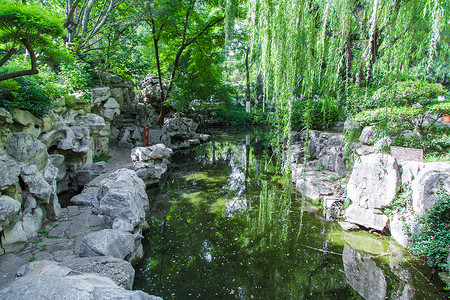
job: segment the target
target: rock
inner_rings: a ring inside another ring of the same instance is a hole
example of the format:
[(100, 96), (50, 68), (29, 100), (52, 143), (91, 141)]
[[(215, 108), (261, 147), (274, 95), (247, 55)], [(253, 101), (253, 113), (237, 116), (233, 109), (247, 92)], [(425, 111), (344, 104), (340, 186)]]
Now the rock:
[(76, 118), (76, 124), (81, 127), (88, 128), (92, 135), (93, 134), (98, 134), (105, 126), (105, 120), (100, 115), (90, 113), (85, 115), (81, 115)]
[(50, 197), (53, 191), (52, 187), (44, 178), (35, 165), (22, 165), (22, 171), (20, 176), (27, 187), (28, 192), (32, 194), (36, 199), (40, 203), (50, 203)]
[(133, 225), (129, 222), (125, 220), (117, 218), (113, 221), (112, 228), (112, 229), (119, 230), (127, 232), (132, 232), (134, 229)]
[(367, 257), (364, 253), (356, 251), (349, 246), (345, 244), (343, 254), (343, 260), (345, 276), (347, 281), (353, 289), (361, 295), (365, 299), (371, 300), (386, 299), (387, 289), (387, 284), (385, 276), (383, 272), (371, 258)]
[(0, 189), (3, 189), (18, 182), (19, 177), (20, 173), (20, 167), (14, 159), (7, 155), (3, 155), (1, 156), (0, 157), (0, 169), (3, 170), (8, 170), (8, 172), (0, 172)]
[(109, 91), (111, 91), (111, 97), (115, 99), (118, 103), (120, 107), (119, 107), (122, 111), (124, 103), (124, 94), (123, 89), (119, 88), (113, 88)]
[(99, 113), (99, 115), (103, 117), (106, 120), (111, 121), (115, 118), (114, 117), (120, 114), (120, 106), (118, 102), (113, 98), (109, 98), (107, 101), (100, 110)]
[(339, 226), (345, 231), (355, 231), (360, 229), (360, 227), (354, 224), (347, 222), (343, 221), (339, 221), (341, 222), (338, 222)]
[(383, 137), (375, 142), (374, 146), (376, 149), (380, 149), (388, 147), (392, 144), (392, 141), (390, 137)]
[(369, 209), (377, 209), (386, 207), (390, 205), (394, 199), (399, 188), (400, 178), (399, 168), (394, 157), (387, 155), (383, 155), (374, 154), (361, 157), (361, 160), (356, 162), (347, 185), (348, 198), (352, 201), (352, 205), (356, 205), (362, 208)]
[(312, 200), (323, 199), (323, 196), (333, 195), (333, 191), (323, 180), (309, 177), (306, 177), (306, 178), (297, 180), (296, 185), (297, 190), (303, 193), (304, 191), (306, 197)]
[(74, 93), (70, 95), (64, 95), (64, 103), (63, 107), (73, 110), (82, 110), (88, 112), (89, 112), (91, 107), (89, 102), (85, 99), (84, 100), (84, 95), (80, 93)]
[(0, 196), (0, 232), (3, 228), (1, 227), (8, 227), (8, 226), (11, 222), (16, 221), (18, 220), (18, 216), (20, 212), (21, 207), (21, 203), (19, 201), (15, 200), (12, 198), (5, 195), (1, 195), (3, 196)]
[(14, 123), (11, 113), (6, 110), (5, 108), (1, 107), (0, 110), (0, 122), (10, 124)]
[(4, 229), (1, 239), (2, 248), (4, 249), (6, 253), (17, 252), (23, 249), (28, 241), (27, 234), (23, 229), (23, 225), (21, 221), (19, 221), (14, 224)]
[(104, 161), (94, 163), (83, 166), (82, 168), (77, 171), (75, 176), (78, 187), (82, 187), (89, 183), (90, 181), (96, 177), (101, 175), (101, 174), (105, 173), (106, 166)]
[(450, 167), (448, 170), (444, 171), (432, 169), (431, 168), (420, 171), (416, 178), (413, 180), (411, 185), (412, 189), (412, 195), (414, 212), (418, 214), (419, 216), (423, 216), (426, 211), (432, 207), (433, 207), (437, 200), (440, 198), (439, 191), (444, 191), (448, 194), (450, 194)]
[(374, 209), (368, 209), (352, 204), (345, 212), (345, 220), (351, 223), (357, 224), (366, 228), (372, 228), (379, 231), (383, 231), (387, 225), (388, 217), (381, 212)]
[(377, 134), (377, 131), (374, 126), (366, 126), (362, 131), (360, 137), (359, 136), (359, 141), (363, 144), (368, 145), (373, 144), (374, 141)]
[[(404, 228), (405, 223), (398, 213), (391, 215), (389, 219), (389, 230), (392, 237), (393, 238), (402, 246), (406, 248), (409, 244), (410, 240), (407, 233)], [(412, 214), (408, 213), (404, 214), (401, 215), (403, 216), (407, 216), (412, 219), (409, 220), (415, 220), (415, 218)]]
[(129, 221), (134, 227), (145, 221), (145, 213), (149, 206), (148, 197), (145, 190), (145, 185), (142, 179), (138, 177), (135, 171), (127, 169), (119, 169), (100, 182), (97, 196), (99, 203), (94, 203), (95, 207), (94, 213), (105, 215), (107, 218), (107, 223), (111, 225), (114, 219), (119, 218)]
[(425, 164), (421, 162), (413, 161), (405, 161), (401, 163), (400, 162), (399, 166), (401, 170), (401, 176), (402, 184), (410, 184), (420, 171), (422, 169), (425, 167)]
[(0, 291), (0, 298), (7, 300), (25, 299), (42, 300), (56, 300), (68, 298), (72, 299), (99, 300), (113, 299), (154, 300), (162, 300), (161, 298), (149, 295), (141, 291), (130, 291), (116, 285), (111, 279), (93, 274), (73, 275), (69, 275), (63, 276), (31, 275), (22, 277), (18, 279), (6, 288)]
[(172, 153), (171, 149), (162, 144), (157, 144), (150, 147), (138, 147), (133, 149), (131, 153), (131, 157), (133, 161), (133, 167), (136, 172), (137, 176), (144, 180), (145, 184), (148, 185), (158, 183), (163, 173), (167, 172), (167, 167), (169, 163), (168, 159)]
[(32, 134), (36, 137), (37, 137), (41, 134), (42, 128), (42, 120), (39, 119), (29, 112), (24, 110), (16, 109), (12, 112), (13, 121), (25, 127), (24, 132)]
[(2, 274), (0, 277), (0, 289), (2, 289), (11, 283), (15, 280), (17, 270), (28, 263), (26, 260), (14, 254), (6, 254), (0, 256), (0, 269)]
[(31, 134), (23, 133), (14, 133), (8, 140), (6, 147), (6, 150), (9, 155), (14, 158), (17, 162), (24, 163), (31, 165), (36, 165), (39, 171), (44, 169), (44, 167), (48, 164), (49, 158), (47, 151), (47, 147), (40, 141), (36, 139), (36, 137)]
[(173, 153), (172, 149), (168, 148), (163, 144), (158, 144), (148, 147), (138, 147), (133, 149), (131, 153), (131, 158), (133, 162), (137, 161), (148, 162), (152, 162), (158, 159), (162, 159), (169, 158), (172, 154)]
[(135, 240), (140, 237), (127, 232), (111, 229), (104, 229), (104, 230), (93, 232), (85, 236), (81, 242), (80, 247), (80, 257), (105, 256), (110, 256), (121, 259), (125, 258), (135, 250)]
[(111, 97), (111, 92), (109, 87), (97, 87), (99, 88), (95, 88), (91, 89), (93, 102), (92, 103), (93, 106), (97, 106), (101, 105), (104, 101)]
[(76, 205), (89, 206), (98, 206), (98, 200), (97, 196), (99, 187), (97, 186), (99, 185), (87, 185), (89, 186), (85, 186), (85, 187), (80, 194), (76, 195), (70, 199), (70, 202)]
[(27, 237), (28, 240), (30, 240), (37, 237), (37, 233), (41, 228), (43, 223), (44, 215), (42, 208), (38, 207), (34, 209), (33, 213), (29, 212), (25, 214), (22, 221), (23, 223), (23, 228)]
[(77, 258), (62, 262), (59, 265), (69, 268), (74, 271), (82, 273), (93, 273), (101, 276), (110, 278), (115, 284), (128, 290), (132, 290), (135, 274), (135, 270), (129, 262), (109, 256), (99, 256), (95, 257), (85, 257)]

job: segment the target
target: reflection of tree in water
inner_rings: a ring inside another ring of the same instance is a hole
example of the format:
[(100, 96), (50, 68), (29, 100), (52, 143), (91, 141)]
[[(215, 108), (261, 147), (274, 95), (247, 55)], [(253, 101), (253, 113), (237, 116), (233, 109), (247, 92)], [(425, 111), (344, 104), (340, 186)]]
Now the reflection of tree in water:
[[(316, 215), (304, 211), (305, 202), (295, 199), (289, 189), (281, 189), (284, 178), (275, 175), (275, 165), (268, 155), (253, 148), (255, 138), (241, 136), (237, 139), (219, 139), (196, 149), (195, 155), (188, 154), (176, 158), (171, 174), (166, 182), (167, 212), (163, 217), (151, 219), (146, 248), (147, 259), (142, 262), (143, 273), (138, 272), (135, 287), (168, 299), (324, 299), (362, 299), (369, 296), (360, 291), (366, 290), (377, 281), (363, 275), (369, 272), (379, 279), (385, 278), (385, 295), (391, 298), (423, 296), (428, 299), (438, 299), (439, 294), (432, 292), (422, 276), (412, 268), (392, 262), (379, 261), (387, 256), (367, 258), (368, 265), (367, 269), (349, 268), (349, 258), (368, 255), (352, 251), (333, 240), (341, 232), (334, 229), (333, 224)], [(383, 295), (382, 288), (372, 292)], [(355, 282), (363, 286), (359, 288)]]
[[(166, 298), (237, 299), (265, 299), (330, 298), (351, 293), (349, 286), (345, 284), (345, 274), (339, 271), (342, 260), (339, 256), (315, 250), (324, 248), (327, 238), (315, 229), (324, 227), (324, 222), (309, 214), (303, 215), (297, 208), (285, 206), (286, 196), (290, 198), (292, 194), (287, 194), (278, 188), (281, 179), (274, 175), (273, 163), (260, 151), (256, 151), (244, 138), (239, 141), (218, 141), (197, 149), (195, 159), (198, 164), (194, 164), (192, 159), (186, 176), (171, 179), (168, 194), (173, 202), (164, 220), (151, 219), (146, 252), (149, 256), (145, 264), (145, 278), (138, 279), (136, 287)], [(232, 203), (245, 203), (245, 205), (236, 205)]]

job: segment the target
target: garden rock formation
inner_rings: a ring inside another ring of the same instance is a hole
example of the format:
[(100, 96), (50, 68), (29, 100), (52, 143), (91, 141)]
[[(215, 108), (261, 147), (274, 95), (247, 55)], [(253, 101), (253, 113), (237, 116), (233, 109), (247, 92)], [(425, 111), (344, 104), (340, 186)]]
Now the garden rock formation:
[(133, 149), (131, 153), (131, 158), (133, 162), (133, 167), (136, 172), (137, 176), (144, 180), (146, 186), (158, 183), (162, 175), (167, 171), (167, 167), (169, 163), (169, 159), (173, 152), (170, 148), (168, 148), (163, 144), (157, 144), (150, 147), (138, 147)]

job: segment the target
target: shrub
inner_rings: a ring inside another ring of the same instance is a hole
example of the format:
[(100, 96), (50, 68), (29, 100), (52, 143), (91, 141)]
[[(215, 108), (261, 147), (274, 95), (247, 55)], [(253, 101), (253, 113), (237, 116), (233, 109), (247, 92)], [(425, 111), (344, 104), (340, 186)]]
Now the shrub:
[(213, 112), (212, 113), (219, 122), (228, 124), (233, 125), (239, 125), (250, 124), (252, 123), (252, 119), (250, 114), (246, 112), (243, 108), (238, 105), (232, 105), (228, 108), (224, 107)]
[(420, 220), (422, 227), (422, 231), (411, 235), (412, 244), (409, 247), (410, 251), (414, 254), (425, 258), (429, 266), (434, 267), (442, 266), (446, 263), (450, 247), (450, 195), (442, 190), (439, 193), (440, 198), (431, 209), (430, 208)]
[(329, 128), (335, 125), (339, 118), (339, 111), (338, 111), (335, 99), (330, 97), (326, 97), (321, 99), (320, 101), (313, 100), (305, 101), (297, 101), (293, 103), (292, 122), (292, 129), (300, 131), (308, 127), (309, 128), (319, 130), (324, 130)]

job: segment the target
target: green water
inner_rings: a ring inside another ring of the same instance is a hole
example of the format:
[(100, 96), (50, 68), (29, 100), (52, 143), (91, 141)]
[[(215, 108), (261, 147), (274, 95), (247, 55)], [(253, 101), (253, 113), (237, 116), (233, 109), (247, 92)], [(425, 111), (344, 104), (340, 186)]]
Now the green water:
[(152, 195), (155, 201), (149, 221), (150, 229), (144, 240), (145, 257), (137, 268), (134, 288), (168, 299), (397, 299), (443, 299), (442, 285), (431, 270), (408, 257), (405, 251), (387, 237), (362, 232), (352, 233), (342, 232), (336, 223), (326, 221), (319, 210), (295, 194), (287, 195), (281, 189), (281, 179), (273, 174), (274, 166), (267, 153), (267, 144), (264, 140), (264, 130), (254, 130), (243, 133), (214, 132), (212, 141), (186, 153), (177, 155), (173, 159), (170, 172), (162, 188)]

